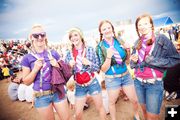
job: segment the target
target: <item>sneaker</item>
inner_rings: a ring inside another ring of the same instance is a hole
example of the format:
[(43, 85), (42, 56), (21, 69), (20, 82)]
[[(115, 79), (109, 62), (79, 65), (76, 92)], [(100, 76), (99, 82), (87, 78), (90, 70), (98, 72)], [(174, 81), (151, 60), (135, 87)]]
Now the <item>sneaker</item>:
[(106, 115), (110, 115), (110, 112), (109, 112), (107, 113), (106, 114)]
[(53, 112), (56, 112), (55, 108), (53, 106)]
[(173, 100), (177, 98), (177, 93), (175, 91), (175, 94), (172, 98)]
[(89, 107), (89, 105), (87, 104), (85, 104), (83, 110), (87, 110)]
[(177, 95), (177, 93), (175, 92), (173, 92), (169, 94), (166, 98), (167, 102), (168, 101), (176, 99)]
[(169, 94), (169, 91), (168, 93), (165, 89), (163, 92), (163, 98), (166, 99), (166, 98)]

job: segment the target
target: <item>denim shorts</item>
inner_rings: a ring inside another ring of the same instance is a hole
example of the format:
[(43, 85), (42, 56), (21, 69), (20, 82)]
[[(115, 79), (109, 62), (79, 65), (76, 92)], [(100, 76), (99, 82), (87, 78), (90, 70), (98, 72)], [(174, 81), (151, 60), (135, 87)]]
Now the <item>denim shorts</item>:
[(147, 112), (155, 114), (159, 114), (160, 112), (162, 102), (163, 98), (163, 81), (158, 81), (156, 80), (154, 84), (147, 83), (143, 83), (136, 79), (135, 78), (134, 84), (135, 82), (135, 87), (138, 98), (139, 103), (141, 104), (145, 104), (146, 106), (146, 108)]
[(65, 96), (64, 98), (60, 99), (58, 93), (56, 92), (54, 93), (49, 95), (45, 95), (40, 97), (35, 97), (34, 104), (35, 107), (37, 108), (46, 107), (52, 103), (57, 103), (62, 101), (67, 97)]
[(105, 78), (106, 89), (108, 90), (113, 89), (117, 89), (123, 86), (130, 85), (134, 84), (134, 82), (131, 77), (129, 73), (128, 74), (122, 77), (110, 78)]
[(75, 96), (78, 97), (83, 97), (87, 95), (88, 94), (94, 96), (92, 95), (96, 95), (100, 93), (101, 93), (101, 87), (97, 79), (95, 78), (90, 85), (86, 86), (83, 87), (76, 84)]

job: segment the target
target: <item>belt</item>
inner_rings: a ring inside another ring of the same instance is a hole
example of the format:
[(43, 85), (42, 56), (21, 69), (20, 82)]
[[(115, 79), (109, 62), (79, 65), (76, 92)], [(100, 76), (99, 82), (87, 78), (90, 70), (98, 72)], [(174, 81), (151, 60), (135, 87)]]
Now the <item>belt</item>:
[(94, 76), (91, 80), (86, 83), (80, 84), (76, 82), (77, 85), (82, 87), (86, 87), (90, 85), (93, 81), (95, 78)]
[(48, 91), (34, 91), (34, 97), (39, 97), (52, 94), (55, 93), (51, 90), (46, 90)]
[(128, 74), (129, 73), (128, 69), (127, 71), (121, 74), (116, 74), (118, 75), (114, 74), (116, 75), (105, 75), (106, 78), (113, 78), (122, 77)]
[(158, 81), (162, 81), (162, 78), (153, 79), (155, 78), (149, 79), (144, 79), (137, 77), (136, 78), (136, 79), (143, 83), (149, 83), (154, 84), (156, 80)]

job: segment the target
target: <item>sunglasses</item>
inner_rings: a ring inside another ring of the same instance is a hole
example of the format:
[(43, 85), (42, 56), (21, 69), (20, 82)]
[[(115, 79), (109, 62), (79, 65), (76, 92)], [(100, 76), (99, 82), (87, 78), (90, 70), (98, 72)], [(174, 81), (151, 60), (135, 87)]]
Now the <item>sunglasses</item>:
[(41, 32), (43, 33), (36, 33), (32, 34), (33, 37), (37, 39), (38, 39), (40, 35), (42, 39), (43, 38), (46, 36), (46, 32)]

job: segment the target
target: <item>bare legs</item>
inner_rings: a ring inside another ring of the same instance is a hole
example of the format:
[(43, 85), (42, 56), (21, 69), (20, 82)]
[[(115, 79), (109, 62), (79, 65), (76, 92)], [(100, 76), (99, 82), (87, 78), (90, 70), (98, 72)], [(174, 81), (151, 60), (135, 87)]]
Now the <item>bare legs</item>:
[[(135, 116), (137, 120), (139, 119), (138, 108), (138, 103), (137, 96), (135, 90), (134, 85), (126, 85), (128, 86), (123, 86), (122, 88), (124, 92), (132, 103), (133, 104), (133, 108), (135, 112)], [(109, 107), (111, 118), (112, 120), (116, 120), (116, 112), (115, 103), (119, 95), (120, 91), (120, 89), (117, 89), (113, 90), (108, 90), (109, 102)]]
[(66, 99), (62, 101), (57, 103), (53, 103), (46, 107), (38, 108), (37, 109), (40, 115), (41, 119), (42, 120), (52, 120), (56, 119), (54, 117), (53, 107), (55, 108), (56, 112), (57, 112), (60, 119), (61, 120), (69, 120), (70, 118), (70, 116), (68, 106), (67, 100)]
[[(92, 97), (95, 104), (96, 108), (98, 111), (100, 115), (100, 119), (103, 120), (107, 119), (106, 118), (105, 110), (103, 106), (102, 99), (102, 98), (101, 94), (96, 94), (98, 95), (93, 95)], [(84, 105), (86, 102), (86, 97), (81, 97), (83, 98), (76, 98), (75, 107), (76, 120), (82, 120), (83, 111)]]

